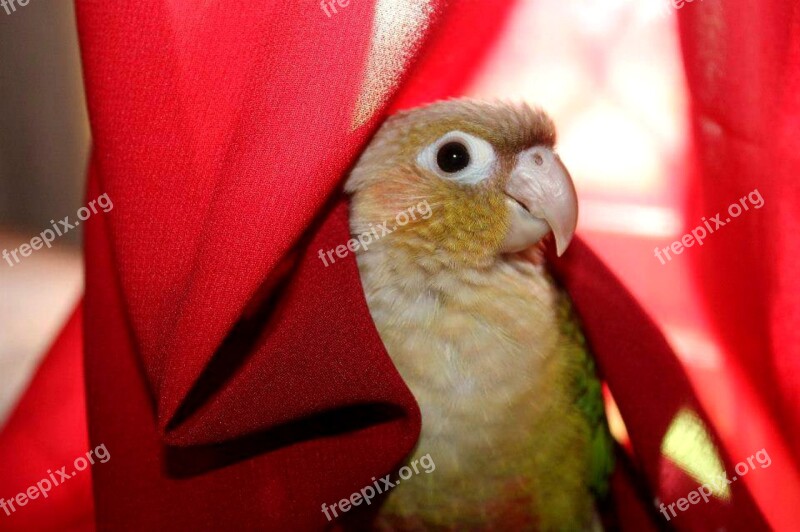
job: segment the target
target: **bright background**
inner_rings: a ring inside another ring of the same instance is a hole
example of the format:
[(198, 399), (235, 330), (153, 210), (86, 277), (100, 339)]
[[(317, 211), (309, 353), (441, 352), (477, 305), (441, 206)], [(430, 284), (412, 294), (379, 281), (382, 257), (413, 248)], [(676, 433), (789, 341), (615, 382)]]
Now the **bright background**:
[[(0, 7), (0, 252), (17, 248), (48, 227), (49, 220), (74, 214), (82, 203), (90, 135), (84, 99), (73, 2), (52, 0), (36, 0), (8, 15)], [(39, 360), (69, 314), (83, 289), (83, 277), (79, 245), (81, 231), (74, 231), (57, 240), (51, 249), (37, 251), (13, 268), (0, 261), (0, 427), (16, 398), (23, 391)]]

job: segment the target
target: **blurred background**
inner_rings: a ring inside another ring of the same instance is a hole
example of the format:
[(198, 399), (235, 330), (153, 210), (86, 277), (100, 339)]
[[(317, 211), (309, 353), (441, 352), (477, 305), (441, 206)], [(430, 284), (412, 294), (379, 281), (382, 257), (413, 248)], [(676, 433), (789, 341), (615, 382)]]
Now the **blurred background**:
[[(773, 460), (792, 463), (770, 415), (745, 374), (716, 338), (694, 282), (690, 255), (705, 252), (697, 247), (663, 265), (653, 254), (654, 247), (666, 247), (699, 221), (685, 218), (688, 190), (686, 162), (691, 160), (686, 90), (676, 23), (676, 10), (663, 0), (541, 0), (519, 3), (479, 79), (468, 89), (472, 96), (525, 100), (549, 111), (559, 129), (559, 152), (574, 177), (580, 198), (579, 232), (612, 268), (655, 319), (678, 354), (703, 403), (725, 441), (734, 460), (749, 456), (768, 442)], [(74, 214), (81, 205), (89, 136), (82, 88), (74, 18), (70, 1), (37, 0), (8, 17), (0, 10), (0, 251), (16, 248), (49, 226), (49, 220)], [(38, 359), (78, 298), (83, 285), (78, 231), (72, 232), (13, 267), (0, 261), (0, 424), (30, 377)], [(796, 472), (789, 466), (745, 478), (760, 499), (773, 494), (767, 482), (796, 486)], [(624, 442), (626, 429), (619, 419), (611, 419), (615, 435)], [(681, 9), (694, 10), (699, 3), (685, 3)], [(758, 500), (760, 505), (779, 506), (775, 501)]]
[[(15, 249), (50, 226), (50, 220), (74, 214), (82, 203), (86, 162), (90, 136), (85, 106), (73, 6), (70, 1), (38, 0), (8, 15), (0, 8), (0, 251)], [(82, 292), (82, 274), (79, 230), (73, 230), (55, 241), (51, 249), (43, 248), (12, 267), (4, 260), (0, 267), (0, 426), (17, 396), (22, 392), (37, 363)]]

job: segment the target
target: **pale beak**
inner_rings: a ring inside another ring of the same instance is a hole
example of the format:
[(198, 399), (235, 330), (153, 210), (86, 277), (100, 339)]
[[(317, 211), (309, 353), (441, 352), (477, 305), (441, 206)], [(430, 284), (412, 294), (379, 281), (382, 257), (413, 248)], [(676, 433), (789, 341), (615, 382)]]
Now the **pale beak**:
[(550, 232), (554, 234), (558, 256), (562, 255), (568, 246), (576, 229), (578, 213), (578, 204), (574, 185), (568, 171), (557, 155), (550, 149), (543, 147), (533, 147), (519, 154), (516, 166), (511, 173), (505, 189), (506, 203), (509, 208), (511, 217), (511, 226), (502, 248), (503, 252), (515, 252), (523, 250), (537, 243)]

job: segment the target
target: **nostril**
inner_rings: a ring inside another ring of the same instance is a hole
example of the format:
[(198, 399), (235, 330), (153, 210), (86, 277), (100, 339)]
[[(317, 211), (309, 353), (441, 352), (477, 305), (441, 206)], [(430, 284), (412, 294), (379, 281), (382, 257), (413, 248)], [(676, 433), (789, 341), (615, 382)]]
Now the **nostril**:
[(536, 165), (541, 166), (543, 163), (544, 162), (542, 156), (538, 153), (537, 153), (533, 155), (533, 160)]

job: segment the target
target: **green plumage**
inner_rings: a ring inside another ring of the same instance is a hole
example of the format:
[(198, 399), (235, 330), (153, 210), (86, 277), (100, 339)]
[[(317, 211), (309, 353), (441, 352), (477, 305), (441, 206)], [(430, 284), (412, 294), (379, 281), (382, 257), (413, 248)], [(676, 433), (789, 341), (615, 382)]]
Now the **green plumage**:
[(576, 372), (574, 385), (577, 406), (586, 419), (590, 432), (590, 463), (587, 482), (594, 495), (601, 499), (607, 495), (609, 478), (614, 468), (614, 443), (607, 424), (600, 380), (597, 378), (595, 363), (589, 351), (577, 317), (572, 310), (572, 306), (566, 293), (562, 297), (559, 309), (559, 320), (563, 336), (569, 339), (574, 351), (574, 355), (582, 369)]

